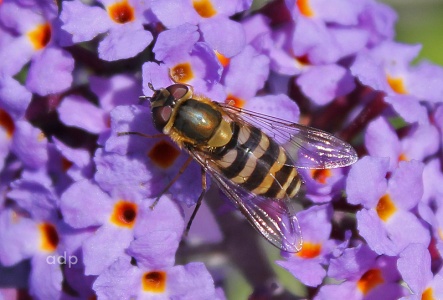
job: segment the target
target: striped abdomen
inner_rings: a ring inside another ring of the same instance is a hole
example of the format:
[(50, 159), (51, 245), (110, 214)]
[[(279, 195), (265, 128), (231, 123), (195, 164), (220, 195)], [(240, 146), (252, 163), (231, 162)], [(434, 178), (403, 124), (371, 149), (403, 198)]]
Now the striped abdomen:
[(225, 177), (236, 183), (255, 194), (270, 198), (282, 199), (287, 196), (291, 198), (296, 195), (301, 185), (301, 180), (292, 161), (287, 155), (285, 150), (278, 144), (259, 129), (254, 127), (242, 126), (235, 123), (233, 125), (234, 133), (229, 143), (225, 146), (216, 150), (212, 155), (216, 166)]

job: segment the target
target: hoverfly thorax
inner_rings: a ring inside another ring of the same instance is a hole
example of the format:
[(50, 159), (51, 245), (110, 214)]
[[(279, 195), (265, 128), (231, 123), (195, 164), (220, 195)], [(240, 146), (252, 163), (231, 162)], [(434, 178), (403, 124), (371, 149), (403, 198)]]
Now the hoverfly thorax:
[(164, 128), (171, 118), (173, 113), (173, 109), (180, 100), (186, 99), (191, 97), (192, 91), (189, 86), (182, 84), (175, 84), (163, 89), (154, 90), (154, 95), (150, 99), (151, 111), (154, 124), (157, 130), (158, 130), (162, 133)]

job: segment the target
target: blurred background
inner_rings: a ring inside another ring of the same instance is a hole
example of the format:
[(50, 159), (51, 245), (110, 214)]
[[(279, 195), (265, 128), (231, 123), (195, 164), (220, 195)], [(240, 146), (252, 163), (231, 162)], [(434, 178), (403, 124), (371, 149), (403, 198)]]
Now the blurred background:
[(419, 59), (426, 59), (431, 61), (436, 64), (443, 65), (443, 0), (383, 0), (383, 2), (394, 8), (398, 14), (398, 20), (396, 28), (397, 32), (397, 40), (401, 42), (416, 44), (422, 44), (423, 46)]

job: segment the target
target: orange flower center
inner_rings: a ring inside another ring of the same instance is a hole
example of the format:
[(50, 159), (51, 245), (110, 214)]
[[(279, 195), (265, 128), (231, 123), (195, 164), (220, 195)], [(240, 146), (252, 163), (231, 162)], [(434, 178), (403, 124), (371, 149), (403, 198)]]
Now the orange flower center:
[(201, 17), (205, 18), (209, 18), (215, 15), (217, 12), (213, 6), (210, 0), (194, 0), (193, 2), (193, 6), (196, 11)]
[(144, 291), (156, 293), (160, 293), (165, 291), (166, 285), (167, 274), (163, 271), (152, 271), (144, 274), (142, 278), (142, 287)]
[(111, 222), (120, 227), (132, 228), (134, 225), (136, 220), (137, 214), (137, 205), (131, 202), (124, 201), (120, 201), (115, 204), (113, 214), (112, 212), (111, 218)]
[(360, 291), (364, 294), (366, 294), (371, 290), (380, 284), (384, 282), (384, 280), (381, 271), (378, 269), (371, 269), (364, 273), (357, 283), (357, 286)]
[(134, 8), (129, 4), (127, 0), (122, 0), (124, 1), (114, 3), (114, 4), (110, 5), (107, 7), (108, 13), (111, 19), (115, 22), (121, 24), (127, 23), (132, 21), (135, 19)]
[(296, 4), (298, 8), (302, 15), (303, 15), (306, 17), (312, 17), (314, 16), (314, 12), (310, 5), (309, 0), (297, 0)]
[(59, 242), (59, 237), (55, 227), (51, 224), (47, 223), (43, 223), (39, 225), (39, 229), (41, 234), (41, 249), (45, 251), (50, 252), (54, 251), (57, 247)]
[(321, 252), (322, 246), (321, 244), (306, 242), (306, 240), (303, 244), (302, 248), (298, 253), (297, 251), (296, 255), (302, 258), (308, 259), (317, 257)]
[(408, 94), (408, 92), (404, 84), (403, 78), (399, 77), (392, 77), (388, 75), (387, 76), (387, 81), (390, 86), (392, 89), (394, 91), (399, 94)]
[(377, 213), (380, 218), (381, 219), (386, 222), (396, 211), (397, 209), (394, 203), (391, 198), (388, 194), (385, 194), (385, 195), (381, 197), (376, 207), (376, 209)]
[(156, 165), (160, 167), (165, 169), (169, 167), (174, 163), (178, 156), (179, 156), (180, 152), (177, 148), (170, 143), (164, 140), (163, 140), (154, 145), (154, 147), (149, 151), (148, 155)]
[(244, 107), (246, 101), (231, 94), (229, 94), (225, 100), (225, 103), (230, 105), (233, 106), (240, 108)]
[(49, 42), (51, 38), (51, 27), (49, 23), (48, 23), (37, 25), (35, 29), (28, 32), (27, 35), (33, 46), (35, 50), (38, 50), (44, 48)]
[(228, 66), (230, 62), (230, 58), (228, 58), (223, 55), (216, 50), (214, 51), (215, 53), (217, 58), (223, 67), (227, 67)]
[(313, 170), (310, 170), (312, 178), (316, 181), (322, 184), (325, 184), (328, 178), (332, 176), (332, 171), (328, 169), (317, 169)]
[(9, 139), (10, 138), (11, 138), (13, 134), (15, 129), (15, 125), (13, 120), (9, 114), (5, 111), (1, 109), (0, 110), (0, 126), (4, 128)]
[(182, 64), (177, 64), (177, 65), (170, 69), (170, 75), (172, 79), (176, 82), (184, 83), (188, 82), (194, 77), (190, 63), (180, 63)]

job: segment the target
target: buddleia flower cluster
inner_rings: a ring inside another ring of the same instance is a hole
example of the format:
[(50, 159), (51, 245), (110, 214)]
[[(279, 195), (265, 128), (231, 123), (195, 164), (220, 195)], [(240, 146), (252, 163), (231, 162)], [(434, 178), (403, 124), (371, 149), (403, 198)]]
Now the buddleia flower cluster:
[[(239, 299), (237, 278), (243, 278), (249, 299), (443, 299), (443, 204), (442, 141), (443, 119), (443, 68), (426, 61), (412, 64), (422, 46), (396, 43), (394, 28), (397, 16), (393, 9), (374, 0), (275, 0), (261, 5), (250, 0), (80, 0), (66, 1), (0, 0), (0, 299), (30, 297), (37, 299)], [(189, 157), (167, 137), (118, 136), (119, 132), (134, 131), (149, 135), (158, 134), (151, 120), (149, 103), (140, 102), (139, 95), (152, 96), (150, 85), (157, 89), (179, 82), (193, 86), (194, 92), (216, 101), (331, 132), (354, 146), (360, 158), (352, 167), (320, 170), (299, 170), (305, 183), (303, 193), (294, 201), (304, 241), (302, 250), (296, 253), (279, 252), (260, 237), (212, 182), (189, 233), (184, 237), (186, 224), (202, 188), (200, 166), (193, 161), (165, 194), (161, 192), (176, 176)], [(154, 210), (150, 206), (160, 196)]]

